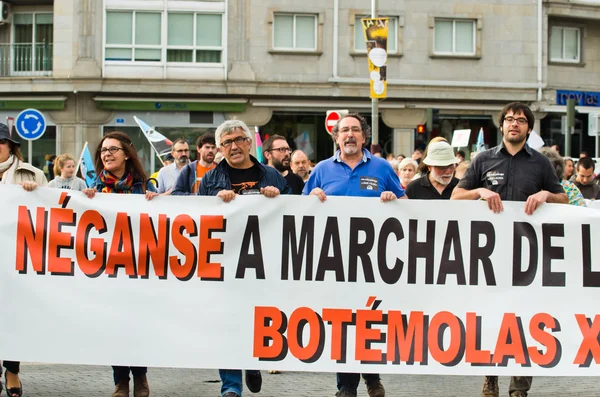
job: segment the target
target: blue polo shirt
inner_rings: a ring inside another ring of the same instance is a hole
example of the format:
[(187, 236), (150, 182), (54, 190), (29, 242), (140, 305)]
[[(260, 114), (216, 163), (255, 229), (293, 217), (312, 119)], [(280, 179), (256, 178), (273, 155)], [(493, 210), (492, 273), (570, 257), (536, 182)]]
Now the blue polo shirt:
[(363, 148), (363, 158), (353, 170), (342, 161), (339, 150), (330, 158), (320, 162), (316, 165), (304, 187), (302, 194), (307, 195), (315, 188), (321, 188), (327, 195), (340, 196), (379, 197), (383, 191), (392, 191), (398, 198), (406, 195), (400, 184), (399, 178), (388, 161), (371, 155), (369, 151)]

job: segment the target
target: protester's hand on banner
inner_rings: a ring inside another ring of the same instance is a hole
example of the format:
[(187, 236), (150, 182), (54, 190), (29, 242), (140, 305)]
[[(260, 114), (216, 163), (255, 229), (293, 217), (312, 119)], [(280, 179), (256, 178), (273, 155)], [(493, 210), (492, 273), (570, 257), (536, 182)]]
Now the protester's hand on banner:
[(146, 200), (151, 200), (155, 197), (159, 195), (158, 193), (151, 191), (146, 191), (145, 196)]
[(91, 199), (95, 197), (96, 191), (95, 189), (91, 188), (86, 188), (88, 189), (83, 189), (82, 191), (87, 197)]
[(268, 187), (262, 188), (260, 189), (260, 193), (266, 197), (272, 198), (278, 196), (280, 193), (279, 189), (275, 187), (271, 186), (266, 186)]
[(503, 211), (502, 201), (499, 194), (488, 189), (483, 188), (479, 188), (480, 199), (487, 201), (489, 209), (495, 213), (499, 213)]
[(525, 206), (525, 214), (532, 215), (535, 210), (540, 206), (547, 201), (550, 194), (548, 191), (541, 191), (528, 197)]
[(310, 195), (314, 195), (318, 197), (319, 198), (321, 202), (325, 202), (327, 198), (327, 197), (325, 193), (322, 189), (318, 188), (314, 188), (310, 193)]
[(382, 202), (387, 202), (392, 201), (397, 199), (397, 197), (393, 192), (389, 191), (386, 191), (381, 194), (380, 198)]
[(23, 188), (27, 191), (31, 191), (35, 190), (38, 186), (38, 184), (34, 182), (30, 181), (24, 181), (20, 183)]
[(226, 203), (228, 203), (235, 199), (235, 192), (231, 190), (223, 190), (219, 192), (218, 191), (217, 197), (219, 197)]

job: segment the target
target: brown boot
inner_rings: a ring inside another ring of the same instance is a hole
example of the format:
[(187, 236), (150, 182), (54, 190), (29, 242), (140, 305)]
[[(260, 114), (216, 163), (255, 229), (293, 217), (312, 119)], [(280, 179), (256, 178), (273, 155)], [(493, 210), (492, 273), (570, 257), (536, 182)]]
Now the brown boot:
[(149, 386), (146, 374), (138, 376), (134, 376), (134, 397), (149, 397), (150, 393)]
[(496, 376), (485, 376), (485, 380), (482, 389), (482, 397), (499, 397), (498, 377)]
[(112, 395), (112, 397), (129, 397), (129, 379), (125, 380), (123, 380), (119, 381), (116, 385), (115, 390)]

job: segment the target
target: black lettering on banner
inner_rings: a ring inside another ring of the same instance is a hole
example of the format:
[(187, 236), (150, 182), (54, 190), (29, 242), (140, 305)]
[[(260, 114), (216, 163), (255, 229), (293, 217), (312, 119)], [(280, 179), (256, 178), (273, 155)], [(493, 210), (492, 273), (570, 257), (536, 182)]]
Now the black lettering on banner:
[(306, 254), (306, 265), (305, 280), (312, 280), (313, 268), (314, 234), (314, 216), (303, 216), (299, 242), (296, 236), (295, 217), (287, 215), (283, 217), (283, 236), (281, 280), (288, 280), (289, 274), (289, 270), (290, 248), (291, 250), (291, 257), (293, 277), (294, 280), (300, 280), (302, 271), (302, 265)]
[[(478, 285), (478, 265), (480, 260), (482, 266), (486, 282), (486, 285), (496, 286), (495, 276), (492, 263), (490, 257), (494, 250), (495, 246), (495, 231), (492, 223), (485, 221), (471, 221), (470, 268), (470, 276), (469, 285)], [(480, 236), (486, 236), (486, 242), (484, 246), (479, 246)]]
[[(513, 269), (512, 286), (527, 286), (531, 284), (535, 278), (538, 260), (538, 249), (537, 236), (532, 225), (526, 222), (514, 222), (514, 228), (513, 251)], [(523, 238), (527, 239), (529, 243), (529, 249), (530, 253), (529, 258), (529, 266), (524, 272), (522, 269), (522, 262), (521, 264), (523, 250), (522, 243)]]
[[(372, 263), (368, 253), (373, 249), (375, 232), (373, 222), (367, 218), (350, 218), (350, 238), (349, 257), (348, 280), (350, 282), (357, 282), (357, 275), (358, 259), (360, 258), (362, 264), (365, 281), (371, 283), (375, 282)], [(359, 236), (360, 232), (365, 232), (365, 240), (363, 243), (359, 243)]]
[(551, 265), (551, 260), (556, 259), (560, 260), (564, 259), (564, 247), (552, 245), (552, 237), (564, 237), (564, 224), (542, 224), (542, 247), (543, 251), (542, 258), (542, 286), (564, 287), (566, 282), (566, 276), (564, 272), (552, 272)]
[[(331, 271), (335, 272), (337, 282), (345, 282), (343, 264), (343, 260), (341, 250), (341, 246), (338, 223), (336, 217), (328, 217), (324, 233), (323, 243), (321, 249), (315, 280), (318, 281), (323, 281), (325, 276), (325, 271)], [(333, 251), (333, 256), (329, 256), (330, 245), (332, 245)]]
[(583, 287), (600, 287), (600, 272), (596, 272), (592, 270), (591, 239), (591, 229), (590, 224), (582, 224), (582, 255), (583, 277)]
[(418, 220), (412, 219), (409, 222), (409, 253), (408, 276), (408, 284), (416, 284), (417, 260), (419, 258), (425, 258), (426, 261), (425, 284), (433, 284), (434, 272), (435, 233), (435, 220), (427, 220), (426, 240), (422, 242), (417, 241)]
[[(438, 275), (437, 284), (446, 285), (446, 278), (448, 274), (455, 274), (457, 278), (457, 285), (466, 285), (466, 278), (464, 270), (464, 261), (462, 251), (458, 221), (453, 220), (448, 222), (448, 226), (446, 234), (440, 263), (440, 267)], [(454, 260), (450, 260), (450, 252), (452, 246), (454, 249)]]
[[(246, 269), (253, 268), (256, 270), (256, 279), (265, 279), (264, 261), (262, 253), (262, 247), (260, 235), (259, 222), (258, 216), (253, 215), (248, 217), (246, 228), (244, 234), (236, 272), (236, 279), (244, 279)], [(252, 240), (253, 253), (250, 255), (250, 240)]]
[(388, 218), (382, 225), (379, 237), (378, 246), (378, 264), (380, 275), (383, 281), (388, 284), (395, 284), (401, 276), (403, 269), (404, 262), (397, 257), (393, 268), (389, 268), (387, 264), (386, 251), (387, 253), (387, 242), (391, 234), (395, 234), (397, 242), (404, 238), (404, 234), (402, 226), (399, 220), (395, 218)]

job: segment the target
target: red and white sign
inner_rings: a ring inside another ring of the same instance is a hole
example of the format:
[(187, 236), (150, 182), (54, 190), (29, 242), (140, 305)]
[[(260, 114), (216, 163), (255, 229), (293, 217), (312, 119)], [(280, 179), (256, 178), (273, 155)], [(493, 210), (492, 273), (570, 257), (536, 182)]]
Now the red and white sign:
[(339, 120), (343, 117), (348, 114), (348, 110), (330, 110), (326, 112), (325, 127), (328, 134), (332, 135), (332, 131), (335, 126)]

